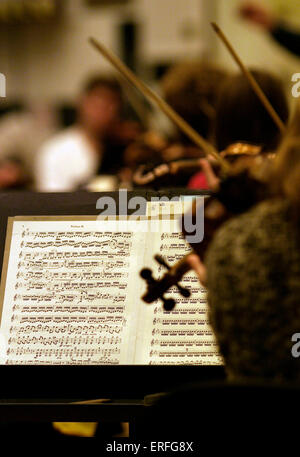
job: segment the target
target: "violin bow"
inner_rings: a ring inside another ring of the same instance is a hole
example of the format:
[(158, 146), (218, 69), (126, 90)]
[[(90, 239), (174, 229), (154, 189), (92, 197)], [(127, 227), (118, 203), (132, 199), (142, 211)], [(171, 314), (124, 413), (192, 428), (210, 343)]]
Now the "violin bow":
[(148, 101), (156, 106), (182, 131), (207, 155), (212, 155), (219, 164), (223, 173), (227, 175), (231, 168), (229, 163), (219, 155), (216, 149), (195, 130), (159, 96), (136, 76), (118, 57), (106, 48), (98, 41), (94, 38), (89, 38), (89, 43), (107, 60), (121, 73), (128, 82), (143, 94)]
[(145, 129), (148, 129), (149, 125), (150, 106), (148, 110), (147, 107), (143, 105), (142, 100), (138, 99), (136, 95), (136, 94), (133, 93), (132, 88), (128, 86), (127, 80), (125, 80), (121, 75), (117, 77), (117, 79), (121, 86), (123, 92), (125, 96), (135, 112), (139, 120)]
[(224, 44), (235, 61), (246, 78), (263, 105), (275, 123), (282, 134), (286, 134), (286, 127), (285, 125), (277, 113), (259, 85), (251, 73), (244, 64), (239, 56), (233, 47), (229, 40), (221, 29), (216, 23), (212, 22), (211, 25), (214, 30)]

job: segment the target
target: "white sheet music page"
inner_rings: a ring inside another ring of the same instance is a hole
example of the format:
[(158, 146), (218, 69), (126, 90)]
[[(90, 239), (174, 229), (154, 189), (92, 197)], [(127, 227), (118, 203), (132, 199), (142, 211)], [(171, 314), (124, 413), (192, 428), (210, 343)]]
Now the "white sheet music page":
[[(190, 271), (183, 278), (180, 284), (190, 290), (191, 294), (189, 298), (182, 297), (175, 286), (164, 296), (168, 298), (173, 297), (177, 303), (173, 311), (169, 312), (164, 311), (161, 300), (157, 300), (154, 304), (148, 305), (144, 312), (144, 316), (139, 325), (136, 354), (135, 359), (137, 363), (143, 363), (157, 365), (222, 365), (223, 361), (219, 354), (214, 335), (209, 324), (207, 312), (206, 290), (201, 286), (195, 273)], [(169, 227), (167, 221), (163, 221), (159, 232), (153, 242), (153, 251), (162, 255), (169, 265), (173, 265), (191, 250), (183, 235), (176, 224)], [(154, 271), (154, 276), (158, 278), (162, 276), (166, 270), (152, 261), (150, 252), (146, 259), (147, 265), (151, 265)]]
[(36, 220), (13, 220), (3, 304), (1, 326), (1, 364), (98, 364), (109, 365), (133, 363), (135, 336), (133, 329), (137, 326), (137, 315), (136, 308), (141, 300), (133, 300), (133, 297), (140, 297), (141, 292), (138, 288), (143, 283), (135, 281), (143, 259), (144, 245), (144, 234), (135, 230), (136, 226), (120, 221), (116, 230), (115, 222), (99, 220)]
[(180, 283), (192, 292), (191, 298), (183, 298), (175, 287), (166, 294), (175, 298), (177, 303), (173, 312), (164, 312), (161, 301), (150, 304), (144, 303), (141, 298), (147, 288), (139, 273), (144, 266), (152, 268), (154, 278), (161, 277), (165, 270), (153, 260), (154, 254), (159, 253), (171, 264), (182, 258), (190, 249), (175, 220), (99, 220), (89, 217), (34, 217), (28, 218), (11, 218), (9, 228), (1, 284), (1, 299), (2, 311), (0, 333), (0, 364), (116, 365), (121, 364), (207, 365), (222, 364), (207, 316), (206, 292), (194, 273), (186, 274)]

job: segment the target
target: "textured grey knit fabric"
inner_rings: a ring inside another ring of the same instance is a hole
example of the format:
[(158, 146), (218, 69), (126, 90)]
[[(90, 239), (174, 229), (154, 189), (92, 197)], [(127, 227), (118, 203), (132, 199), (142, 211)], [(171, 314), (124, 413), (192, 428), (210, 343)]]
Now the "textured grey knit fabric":
[(229, 377), (237, 380), (245, 378), (275, 379), (292, 381), (300, 378), (300, 359), (292, 358), (291, 349), (294, 344), (291, 340), (293, 334), (300, 332), (300, 229), (292, 222), (291, 211), (287, 202), (280, 200), (269, 200), (258, 205), (248, 212), (225, 223), (217, 233), (206, 255), (208, 297), (210, 318)]

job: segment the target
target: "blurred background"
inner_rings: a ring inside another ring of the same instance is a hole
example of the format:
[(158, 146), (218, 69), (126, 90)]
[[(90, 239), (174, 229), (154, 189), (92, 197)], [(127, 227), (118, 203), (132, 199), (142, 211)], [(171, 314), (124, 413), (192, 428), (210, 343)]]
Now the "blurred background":
[[(258, 66), (271, 70), (290, 79), (290, 74), (299, 71), (299, 60), (275, 43), (266, 32), (255, 25), (241, 20), (238, 13), (239, 0), (0, 0), (0, 71), (7, 76), (7, 102), (41, 99), (59, 102), (72, 101), (76, 96), (81, 83), (87, 74), (100, 70), (107, 71), (111, 70), (107, 63), (96, 55), (87, 42), (87, 37), (94, 36), (115, 52), (135, 70), (149, 80), (159, 76), (163, 67), (183, 58), (205, 56), (215, 62), (221, 62), (231, 67), (235, 65), (222, 44), (216, 38), (209, 25), (210, 20), (218, 21), (244, 60), (246, 64)], [(260, 0), (259, 4), (265, 4), (286, 20), (290, 26), (300, 29), (300, 2), (296, 0)]]
[[(293, 103), (291, 75), (300, 71), (300, 60), (297, 56), (279, 44), (263, 27), (242, 18), (239, 9), (243, 1), (239, 0), (0, 0), (0, 72), (6, 76), (6, 98), (0, 98), (0, 155), (1, 151), (1, 120), (4, 114), (31, 109), (42, 126), (56, 130), (70, 125), (74, 122), (77, 99), (84, 80), (94, 73), (112, 74), (111, 66), (87, 43), (88, 36), (94, 36), (113, 51), (149, 85), (160, 91), (159, 81), (167, 69), (174, 64), (187, 59), (205, 60), (232, 70), (238, 70), (229, 53), (210, 28), (210, 21), (216, 21), (223, 29), (247, 65), (272, 72), (283, 80), (289, 102)], [(300, 2), (296, 0), (260, 0), (259, 4), (264, 6), (284, 23), (287, 28), (295, 33), (300, 32)], [(42, 127), (34, 129), (36, 135), (43, 136)], [(163, 125), (165, 118), (158, 116), (156, 124)], [(137, 119), (136, 110), (129, 109), (133, 118)], [(140, 104), (145, 104), (141, 97)]]

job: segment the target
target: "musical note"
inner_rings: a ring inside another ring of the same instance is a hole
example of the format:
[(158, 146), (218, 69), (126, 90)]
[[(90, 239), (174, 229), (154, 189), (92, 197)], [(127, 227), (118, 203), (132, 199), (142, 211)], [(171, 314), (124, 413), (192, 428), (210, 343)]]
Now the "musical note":
[[(166, 295), (166, 299), (174, 298), (177, 306), (171, 311), (166, 311), (160, 303), (156, 302), (152, 308), (152, 315), (151, 324), (145, 324), (143, 330), (143, 341), (140, 345), (139, 356), (141, 361), (146, 359), (150, 365), (201, 365), (205, 364), (218, 365), (222, 363), (217, 346), (209, 321), (207, 310), (206, 290), (201, 286), (195, 273), (190, 272), (183, 277), (181, 284), (191, 292), (191, 297), (184, 297), (179, 294), (177, 287), (171, 287)], [(190, 249), (181, 233), (164, 233), (160, 235), (159, 251), (168, 264), (172, 265), (185, 255)], [(154, 276), (159, 278), (165, 271), (165, 267), (161, 264)]]
[[(10, 253), (1, 324), (1, 331), (8, 343), (3, 359), (5, 364), (50, 365), (117, 365), (121, 363), (131, 364), (172, 365), (217, 365), (221, 363), (207, 313), (206, 292), (192, 272), (182, 278), (182, 285), (192, 293), (191, 297), (179, 296), (177, 288), (173, 287), (168, 292), (168, 297), (176, 299), (177, 305), (173, 311), (165, 311), (157, 300), (152, 308), (147, 308), (140, 300), (143, 284), (137, 273), (144, 263), (151, 263), (154, 248), (161, 253), (170, 265), (182, 258), (190, 249), (181, 232), (168, 231), (151, 233), (151, 249), (149, 249), (149, 234), (138, 230), (137, 226), (132, 230), (112, 230), (109, 221), (102, 221), (96, 226), (94, 221), (80, 221), (80, 225), (72, 221), (41, 221), (36, 219), (32, 221), (14, 221), (10, 246)], [(160, 265), (159, 274), (163, 273), (164, 267)]]
[(8, 339), (7, 364), (16, 363), (53, 364), (57, 363), (70, 364), (120, 364), (121, 347), (124, 342), (124, 333), (127, 328), (127, 309), (128, 279), (132, 247), (133, 233), (126, 231), (122, 232), (71, 229), (63, 230), (46, 230), (34, 229), (35, 223), (23, 223), (22, 229), (14, 245), (17, 253), (15, 262), (16, 280), (13, 287), (12, 305), (8, 331)]

